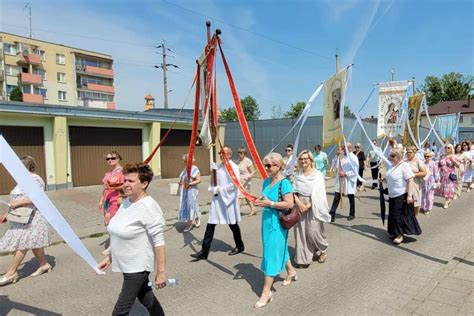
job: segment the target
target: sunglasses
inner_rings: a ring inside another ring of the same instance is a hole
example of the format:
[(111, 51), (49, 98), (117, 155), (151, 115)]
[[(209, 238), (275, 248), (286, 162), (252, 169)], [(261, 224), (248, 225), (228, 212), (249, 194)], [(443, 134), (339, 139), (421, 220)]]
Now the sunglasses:
[(299, 158), (299, 161), (307, 161), (311, 159), (308, 158)]
[(244, 154), (246, 152), (238, 152), (238, 154)]
[(108, 157), (107, 156), (106, 161), (112, 160), (116, 160), (118, 158), (116, 157)]
[(355, 146), (355, 148), (360, 148), (360, 146)]
[(277, 165), (274, 164), (266, 164), (263, 166), (267, 169), (271, 169), (270, 168)]
[(284, 151), (289, 152), (293, 151), (291, 150), (293, 149), (287, 149)]
[(431, 158), (431, 156), (424, 156), (424, 158)]
[(389, 157), (393, 158), (397, 156), (398, 155), (392, 154), (390, 154)]

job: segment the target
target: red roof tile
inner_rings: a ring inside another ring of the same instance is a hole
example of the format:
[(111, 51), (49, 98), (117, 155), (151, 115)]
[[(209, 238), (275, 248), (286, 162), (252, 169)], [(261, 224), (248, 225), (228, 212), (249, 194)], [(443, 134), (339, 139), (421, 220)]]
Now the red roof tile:
[[(457, 112), (466, 113), (474, 113), (474, 100), (471, 100), (470, 106), (468, 106), (468, 100), (462, 100), (458, 101), (441, 101), (434, 105), (429, 107), (429, 115), (440, 115), (452, 113), (459, 113)], [(422, 117), (426, 113), (422, 112)]]

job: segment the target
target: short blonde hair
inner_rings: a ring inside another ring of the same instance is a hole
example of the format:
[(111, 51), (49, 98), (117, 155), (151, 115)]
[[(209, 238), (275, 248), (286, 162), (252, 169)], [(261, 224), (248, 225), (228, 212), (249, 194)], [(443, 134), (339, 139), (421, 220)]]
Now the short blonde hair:
[(301, 172), (302, 168), (300, 160), (301, 157), (306, 154), (311, 162), (310, 167), (313, 168), (314, 163), (314, 159), (312, 153), (308, 150), (303, 150), (297, 157), (298, 161), (297, 164), (297, 168), (299, 172), (300, 170)]
[(271, 153), (267, 155), (266, 155), (263, 160), (264, 162), (268, 162), (276, 165), (280, 167), (281, 170), (283, 170), (286, 168), (286, 164), (284, 161), (282, 156), (278, 153)]
[(392, 153), (396, 155), (399, 159), (403, 159), (403, 150), (402, 150), (398, 148), (395, 148), (391, 149), (390, 153)]
[(453, 154), (454, 152), (454, 146), (452, 144), (448, 143), (449, 144), (445, 144), (445, 147), (449, 147), (451, 150)]
[(409, 151), (413, 151), (413, 153), (416, 153), (418, 149), (417, 148), (416, 146), (410, 145), (406, 147), (406, 151), (411, 150)]

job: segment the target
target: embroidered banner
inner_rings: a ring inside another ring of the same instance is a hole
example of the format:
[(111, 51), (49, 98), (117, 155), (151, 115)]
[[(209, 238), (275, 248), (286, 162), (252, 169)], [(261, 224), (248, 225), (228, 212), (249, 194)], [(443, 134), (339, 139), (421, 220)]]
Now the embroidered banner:
[(395, 82), (379, 83), (379, 108), (378, 115), (377, 138), (389, 137), (391, 138), (397, 136), (397, 131), (401, 129), (402, 125), (402, 121), (400, 118), (402, 111), (402, 105), (406, 94), (408, 81), (397, 81)]
[(402, 142), (404, 146), (410, 145), (414, 145), (419, 147), (419, 130), (421, 110), (422, 101), (425, 95), (421, 93), (422, 94), (417, 94), (413, 96), (409, 97), (408, 104), (407, 123), (406, 125)]
[(324, 84), (324, 100), (323, 123), (323, 146), (329, 146), (335, 143), (341, 143), (343, 140), (343, 134), (342, 127), (344, 115), (344, 97), (349, 67), (345, 67), (345, 68), (326, 80)]
[(437, 122), (436, 129), (439, 135), (443, 141), (450, 140), (448, 141), (453, 142), (456, 140), (457, 134), (458, 119), (459, 120), (457, 113), (454, 113), (452, 114), (441, 115), (437, 116)]

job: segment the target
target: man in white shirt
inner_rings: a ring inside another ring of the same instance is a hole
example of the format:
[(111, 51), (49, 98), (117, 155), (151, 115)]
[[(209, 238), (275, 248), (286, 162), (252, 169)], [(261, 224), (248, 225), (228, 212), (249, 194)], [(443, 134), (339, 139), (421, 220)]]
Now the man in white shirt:
[[(235, 248), (228, 255), (235, 255), (245, 250), (241, 236), (241, 232), (238, 223), (241, 219), (240, 213), (240, 209), (238, 201), (238, 189), (233, 183), (225, 168), (224, 163), (211, 165), (211, 169), (216, 170), (216, 184), (209, 187), (209, 191), (213, 193), (207, 226), (202, 244), (202, 250), (195, 254), (190, 255), (197, 261), (207, 259), (209, 254), (210, 248), (213, 238), (216, 224), (228, 224), (232, 232), (235, 243)], [(232, 151), (230, 147), (225, 146), (221, 149), (231, 165), (235, 175), (239, 177), (239, 170), (237, 165), (231, 160), (232, 156)]]
[(344, 146), (339, 147), (341, 152), (340, 160), (338, 159), (332, 169), (334, 169), (336, 177), (335, 188), (335, 194), (330, 213), (331, 215), (331, 222), (335, 221), (336, 210), (339, 204), (341, 197), (341, 187), (342, 189), (342, 193), (348, 196), (350, 207), (350, 211), (348, 220), (353, 220), (355, 217), (355, 197), (356, 185), (358, 177), (359, 162), (357, 157), (352, 152), (352, 145), (349, 141), (347, 145), (348, 154)]

